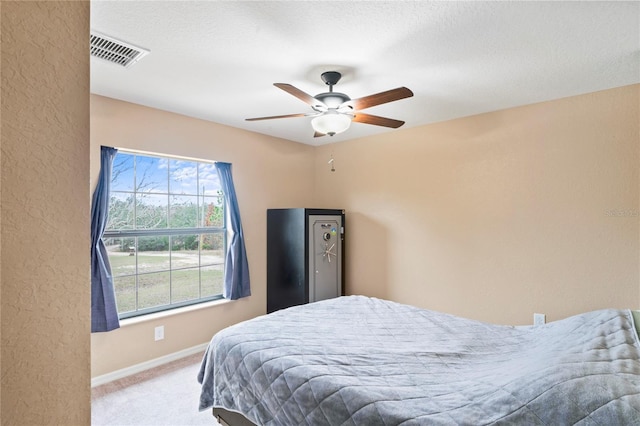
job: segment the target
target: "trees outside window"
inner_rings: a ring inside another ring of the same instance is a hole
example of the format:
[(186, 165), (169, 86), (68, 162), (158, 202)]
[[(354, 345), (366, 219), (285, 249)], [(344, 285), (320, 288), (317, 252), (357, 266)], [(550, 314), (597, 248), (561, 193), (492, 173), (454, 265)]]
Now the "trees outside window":
[(221, 298), (222, 294), (226, 245), (224, 198), (214, 163), (148, 155), (119, 151), (113, 163), (108, 223), (103, 239), (108, 250), (120, 319)]

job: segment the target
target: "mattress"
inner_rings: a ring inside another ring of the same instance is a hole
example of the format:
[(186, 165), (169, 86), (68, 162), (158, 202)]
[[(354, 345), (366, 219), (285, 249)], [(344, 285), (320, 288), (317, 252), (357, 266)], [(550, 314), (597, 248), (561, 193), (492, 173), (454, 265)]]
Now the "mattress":
[(242, 414), (257, 425), (353, 425), (526, 424), (537, 425), (580, 424), (640, 424), (640, 345), (630, 310), (609, 309), (585, 313), (541, 326), (519, 327), (493, 325), (383, 300), (361, 296), (348, 296), (290, 308), (234, 325), (216, 334), (207, 349), (198, 376), (201, 385), (200, 410), (218, 407)]

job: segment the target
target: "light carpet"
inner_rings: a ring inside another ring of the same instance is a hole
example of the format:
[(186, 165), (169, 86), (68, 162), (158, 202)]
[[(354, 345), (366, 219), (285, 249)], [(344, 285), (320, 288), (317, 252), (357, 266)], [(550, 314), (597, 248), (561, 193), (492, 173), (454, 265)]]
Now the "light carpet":
[(198, 412), (200, 386), (197, 381), (197, 375), (202, 355), (196, 354), (131, 376), (92, 388), (92, 425), (143, 426), (158, 426), (162, 425), (173, 426), (218, 425), (210, 410)]

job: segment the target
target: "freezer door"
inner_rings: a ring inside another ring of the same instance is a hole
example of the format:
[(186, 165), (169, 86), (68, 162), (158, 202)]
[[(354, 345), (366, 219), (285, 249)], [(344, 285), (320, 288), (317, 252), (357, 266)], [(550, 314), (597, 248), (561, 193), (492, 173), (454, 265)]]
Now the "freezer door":
[(342, 216), (330, 215), (309, 215), (309, 302), (319, 301), (340, 296), (342, 285), (341, 279), (342, 263)]

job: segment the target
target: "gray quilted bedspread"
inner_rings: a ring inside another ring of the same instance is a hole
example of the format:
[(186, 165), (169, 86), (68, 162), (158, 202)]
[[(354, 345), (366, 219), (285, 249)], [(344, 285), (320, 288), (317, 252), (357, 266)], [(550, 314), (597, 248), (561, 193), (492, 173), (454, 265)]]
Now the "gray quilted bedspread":
[(504, 424), (527, 425), (640, 425), (640, 345), (630, 312), (625, 310), (601, 310), (582, 314), (536, 327), (497, 326), (373, 298), (349, 296), (291, 308), (235, 325), (215, 334), (205, 354), (198, 378), (202, 386), (200, 410), (215, 406), (242, 413), (257, 425), (377, 425)]

